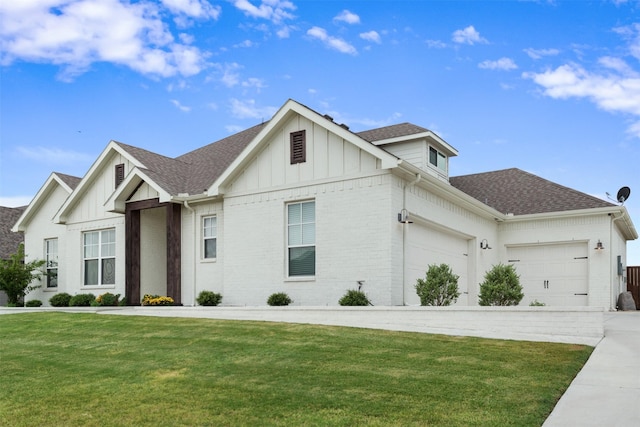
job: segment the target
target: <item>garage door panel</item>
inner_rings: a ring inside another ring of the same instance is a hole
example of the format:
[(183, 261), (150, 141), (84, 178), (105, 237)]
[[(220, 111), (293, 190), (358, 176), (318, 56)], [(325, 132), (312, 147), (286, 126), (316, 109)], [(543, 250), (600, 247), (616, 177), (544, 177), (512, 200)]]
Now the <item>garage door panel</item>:
[(587, 255), (588, 251), (586, 243), (570, 243), (508, 248), (508, 259), (516, 267), (525, 296), (520, 305), (528, 305), (531, 301), (536, 300), (552, 306), (562, 305), (577, 306), (588, 305), (588, 259)]
[(414, 287), (418, 278), (424, 278), (429, 265), (443, 263), (450, 266), (453, 273), (459, 276), (458, 285), (460, 296), (457, 301), (456, 305), (468, 305), (467, 285), (468, 267), (468, 258), (467, 254), (468, 248), (467, 240), (443, 231), (419, 225), (412, 224), (407, 231), (407, 247), (406, 252), (407, 268), (405, 280), (405, 303), (411, 305), (419, 305), (420, 301)]

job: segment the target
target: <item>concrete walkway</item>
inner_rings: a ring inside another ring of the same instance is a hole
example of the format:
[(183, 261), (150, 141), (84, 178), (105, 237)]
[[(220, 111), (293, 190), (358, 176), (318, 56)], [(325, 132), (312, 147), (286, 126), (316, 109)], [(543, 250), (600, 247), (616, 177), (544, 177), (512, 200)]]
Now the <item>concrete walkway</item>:
[(640, 312), (636, 311), (605, 313), (604, 322), (605, 336), (595, 349), (590, 358), (558, 403), (544, 424), (544, 427), (590, 426), (607, 427), (640, 427)]

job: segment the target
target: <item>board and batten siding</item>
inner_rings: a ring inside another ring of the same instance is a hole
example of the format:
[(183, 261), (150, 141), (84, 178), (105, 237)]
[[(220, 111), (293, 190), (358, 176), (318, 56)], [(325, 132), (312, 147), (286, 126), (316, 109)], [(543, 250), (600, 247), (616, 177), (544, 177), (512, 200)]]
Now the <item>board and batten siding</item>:
[[(241, 193), (284, 186), (291, 186), (316, 180), (334, 179), (346, 176), (354, 177), (360, 174), (379, 169), (379, 160), (371, 154), (367, 153), (323, 127), (301, 116), (295, 116), (282, 125), (269, 140), (263, 142), (263, 146), (246, 167), (239, 173), (228, 187), (227, 194)], [(289, 143), (290, 133), (302, 130), (306, 130), (306, 162), (290, 165)]]
[(105, 203), (115, 190), (115, 166), (119, 164), (124, 164), (124, 174), (127, 175), (132, 166), (128, 159), (115, 151), (112, 152), (108, 160), (100, 172), (95, 175), (95, 179), (91, 182), (83, 189), (83, 193), (77, 197), (77, 201), (68, 215), (66, 220), (67, 224), (119, 216), (119, 214), (108, 212), (105, 207)]

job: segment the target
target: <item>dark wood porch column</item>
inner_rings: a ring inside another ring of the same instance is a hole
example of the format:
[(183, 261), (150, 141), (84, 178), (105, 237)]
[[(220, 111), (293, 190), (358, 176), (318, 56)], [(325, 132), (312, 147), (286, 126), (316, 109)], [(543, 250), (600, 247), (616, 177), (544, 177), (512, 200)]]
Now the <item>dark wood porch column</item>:
[(141, 300), (140, 291), (140, 241), (141, 237), (140, 232), (140, 210), (134, 210), (127, 207), (125, 215), (125, 230), (126, 242), (125, 267), (126, 271), (125, 276), (125, 293), (128, 305), (140, 305)]
[(174, 299), (174, 303), (177, 305), (182, 305), (181, 298), (181, 211), (182, 205), (174, 203), (169, 203), (166, 208), (167, 261), (167, 295)]

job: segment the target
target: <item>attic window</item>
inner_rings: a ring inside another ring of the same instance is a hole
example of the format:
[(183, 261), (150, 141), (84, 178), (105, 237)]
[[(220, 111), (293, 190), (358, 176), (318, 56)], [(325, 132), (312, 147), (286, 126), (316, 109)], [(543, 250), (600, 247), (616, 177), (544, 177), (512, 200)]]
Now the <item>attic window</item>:
[(306, 162), (306, 133), (305, 129), (300, 131), (290, 133), (290, 163), (294, 164)]
[(124, 179), (124, 164), (119, 164), (115, 165), (115, 187), (117, 188)]
[(429, 147), (429, 163), (445, 173), (447, 172), (447, 167), (446, 156), (432, 147)]

